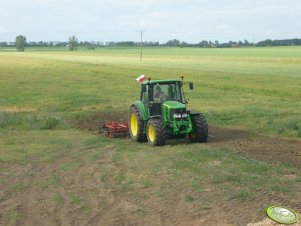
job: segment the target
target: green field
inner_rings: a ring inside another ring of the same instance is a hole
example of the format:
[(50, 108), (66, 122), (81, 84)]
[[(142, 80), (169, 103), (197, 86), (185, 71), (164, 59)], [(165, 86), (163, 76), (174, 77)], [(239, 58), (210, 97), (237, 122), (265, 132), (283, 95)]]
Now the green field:
[[(66, 117), (91, 114), (101, 111), (127, 110), (129, 106), (139, 95), (139, 86), (135, 79), (139, 74), (146, 74), (155, 79), (178, 78), (182, 73), (187, 81), (195, 81), (195, 91), (187, 93), (191, 108), (205, 113), (211, 124), (242, 128), (258, 132), (295, 137), (301, 137), (301, 106), (300, 102), (301, 94), (301, 47), (281, 47), (277, 48), (214, 49), (205, 49), (157, 48), (145, 49), (143, 62), (139, 62), (139, 49), (109, 49), (105, 48), (94, 51), (79, 51), (75, 52), (61, 51), (39, 51), (40, 49), (30, 49), (22, 53), (0, 51), (1, 85), (1, 110), (5, 111), (10, 108), (27, 109), (34, 109), (37, 114)], [(7, 124), (3, 118), (1, 123)]]
[[(127, 139), (110, 139), (99, 135), (94, 131), (82, 130), (82, 123), (92, 120), (97, 115), (118, 112), (126, 115), (131, 103), (139, 98), (140, 88), (135, 78), (142, 74), (150, 76), (154, 79), (174, 79), (183, 74), (186, 81), (194, 81), (194, 91), (186, 90), (186, 96), (189, 100), (189, 108), (204, 113), (210, 125), (247, 131), (257, 134), (277, 136), (301, 141), (301, 47), (276, 47), (274, 48), (242, 48), (222, 49), (182, 48), (145, 48), (143, 62), (139, 61), (139, 48), (101, 48), (94, 50), (81, 49), (72, 53), (63, 49), (28, 49), (24, 52), (16, 52), (12, 49), (0, 48), (0, 225), (29, 225), (33, 222), (44, 222), (62, 224), (69, 218), (74, 218), (81, 224), (92, 223), (97, 226), (97, 219), (91, 223), (90, 219), (101, 209), (110, 208), (115, 205), (111, 199), (103, 198), (103, 203), (95, 201), (109, 192), (120, 199), (124, 199), (137, 207), (132, 214), (139, 224), (147, 224), (147, 220), (155, 216), (153, 209), (173, 206), (174, 199), (193, 212), (193, 215), (216, 209), (220, 202), (229, 208), (235, 205), (238, 209), (244, 207), (247, 201), (258, 209), (241, 219), (245, 223), (260, 214), (269, 199), (259, 202), (265, 193), (270, 197), (279, 193), (284, 203), (288, 203), (299, 195), (301, 178), (300, 168), (290, 165), (266, 161), (246, 156), (232, 149), (220, 148), (207, 144), (190, 144), (186, 141), (172, 143), (160, 148), (153, 148), (144, 143), (135, 143)], [(48, 206), (48, 211), (44, 219), (38, 218), (42, 212), (38, 204)], [(112, 208), (112, 214), (112, 218), (117, 217), (118, 209)], [(26, 215), (33, 214), (32, 221)], [(175, 214), (179, 214), (180, 210), (176, 208)], [(29, 200), (23, 197), (29, 194)], [(67, 208), (71, 213), (63, 212)], [(96, 118), (95, 124), (101, 120)]]

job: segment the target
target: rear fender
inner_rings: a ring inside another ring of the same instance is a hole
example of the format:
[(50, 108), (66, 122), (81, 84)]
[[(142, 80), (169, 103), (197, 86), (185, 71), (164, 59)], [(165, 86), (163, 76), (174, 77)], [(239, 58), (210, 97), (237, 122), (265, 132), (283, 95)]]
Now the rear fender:
[(148, 117), (148, 113), (146, 108), (145, 110), (145, 106), (142, 101), (135, 101), (131, 106), (131, 107), (134, 106), (138, 109), (139, 114), (143, 121), (143, 133), (145, 133), (146, 129), (147, 121)]
[(142, 101), (135, 101), (131, 106), (131, 107), (133, 106), (137, 107), (138, 110), (141, 118), (144, 120), (142, 121), (146, 121), (148, 117), (147, 117), (148, 115), (147, 110), (145, 108), (144, 103), (143, 105)]

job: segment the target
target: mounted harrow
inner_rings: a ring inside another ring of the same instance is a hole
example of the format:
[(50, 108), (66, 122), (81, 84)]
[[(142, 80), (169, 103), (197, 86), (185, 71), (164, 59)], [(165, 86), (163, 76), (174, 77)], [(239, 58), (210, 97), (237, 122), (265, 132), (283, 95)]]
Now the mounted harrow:
[(123, 123), (117, 122), (111, 121), (113, 122), (106, 122), (99, 128), (99, 132), (101, 133), (108, 134), (108, 135), (110, 138), (118, 136), (125, 136), (127, 135), (129, 130), (128, 123)]

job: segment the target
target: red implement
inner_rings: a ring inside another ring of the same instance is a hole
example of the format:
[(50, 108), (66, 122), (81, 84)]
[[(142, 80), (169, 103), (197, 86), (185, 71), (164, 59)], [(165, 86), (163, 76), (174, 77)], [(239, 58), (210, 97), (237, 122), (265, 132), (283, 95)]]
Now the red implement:
[(101, 128), (100, 127), (100, 132), (103, 133), (107, 133), (111, 139), (115, 135), (127, 135), (128, 133), (129, 128), (128, 127), (128, 123), (112, 122), (105, 122)]

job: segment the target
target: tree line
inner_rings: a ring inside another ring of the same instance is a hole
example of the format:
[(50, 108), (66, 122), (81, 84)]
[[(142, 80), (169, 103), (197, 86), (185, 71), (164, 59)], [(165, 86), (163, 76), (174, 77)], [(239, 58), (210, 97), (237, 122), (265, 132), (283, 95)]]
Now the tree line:
[(284, 46), (297, 45), (301, 45), (301, 39), (294, 38), (296, 39), (290, 39), (276, 40), (266, 39), (268, 40), (258, 42), (257, 45), (258, 46)]
[[(88, 48), (89, 49), (94, 49), (97, 47), (133, 47), (140, 46), (140, 42), (129, 41), (111, 42), (80, 41), (74, 36), (69, 37), (69, 41), (40, 41), (36, 42), (32, 41), (28, 42), (26, 41), (26, 37), (22, 35), (18, 35), (15, 40), (15, 42), (0, 42), (0, 47), (16, 47), (16, 51), (24, 51), (26, 47), (67, 47), (71, 51), (76, 50), (79, 46)], [(257, 46), (255, 47), (278, 46), (284, 46), (301, 45), (301, 39), (296, 38), (292, 39), (274, 40), (268, 39), (255, 43), (249, 42), (248, 40), (238, 41), (232, 41), (220, 43), (218, 40), (212, 41), (203, 40), (198, 43), (189, 43), (175, 39), (170, 40), (165, 43), (160, 43), (156, 41), (144, 41), (142, 46), (156, 47), (160, 46), (171, 47), (190, 47), (213, 48), (227, 48), (248, 47)]]
[(295, 38), (293, 39), (276, 40), (266, 39), (266, 40), (255, 43), (249, 42), (248, 40), (238, 41), (232, 41), (221, 43), (220, 44), (218, 40), (212, 41), (210, 41), (204, 40), (196, 44), (192, 44), (177, 40), (177, 39), (170, 40), (163, 44), (160, 44), (160, 46), (165, 46), (174, 47), (172, 46), (181, 47), (193, 47), (214, 48), (223, 48), (244, 47), (251, 47), (253, 46), (258, 47), (279, 46), (292, 46), (301, 45), (301, 39)]

